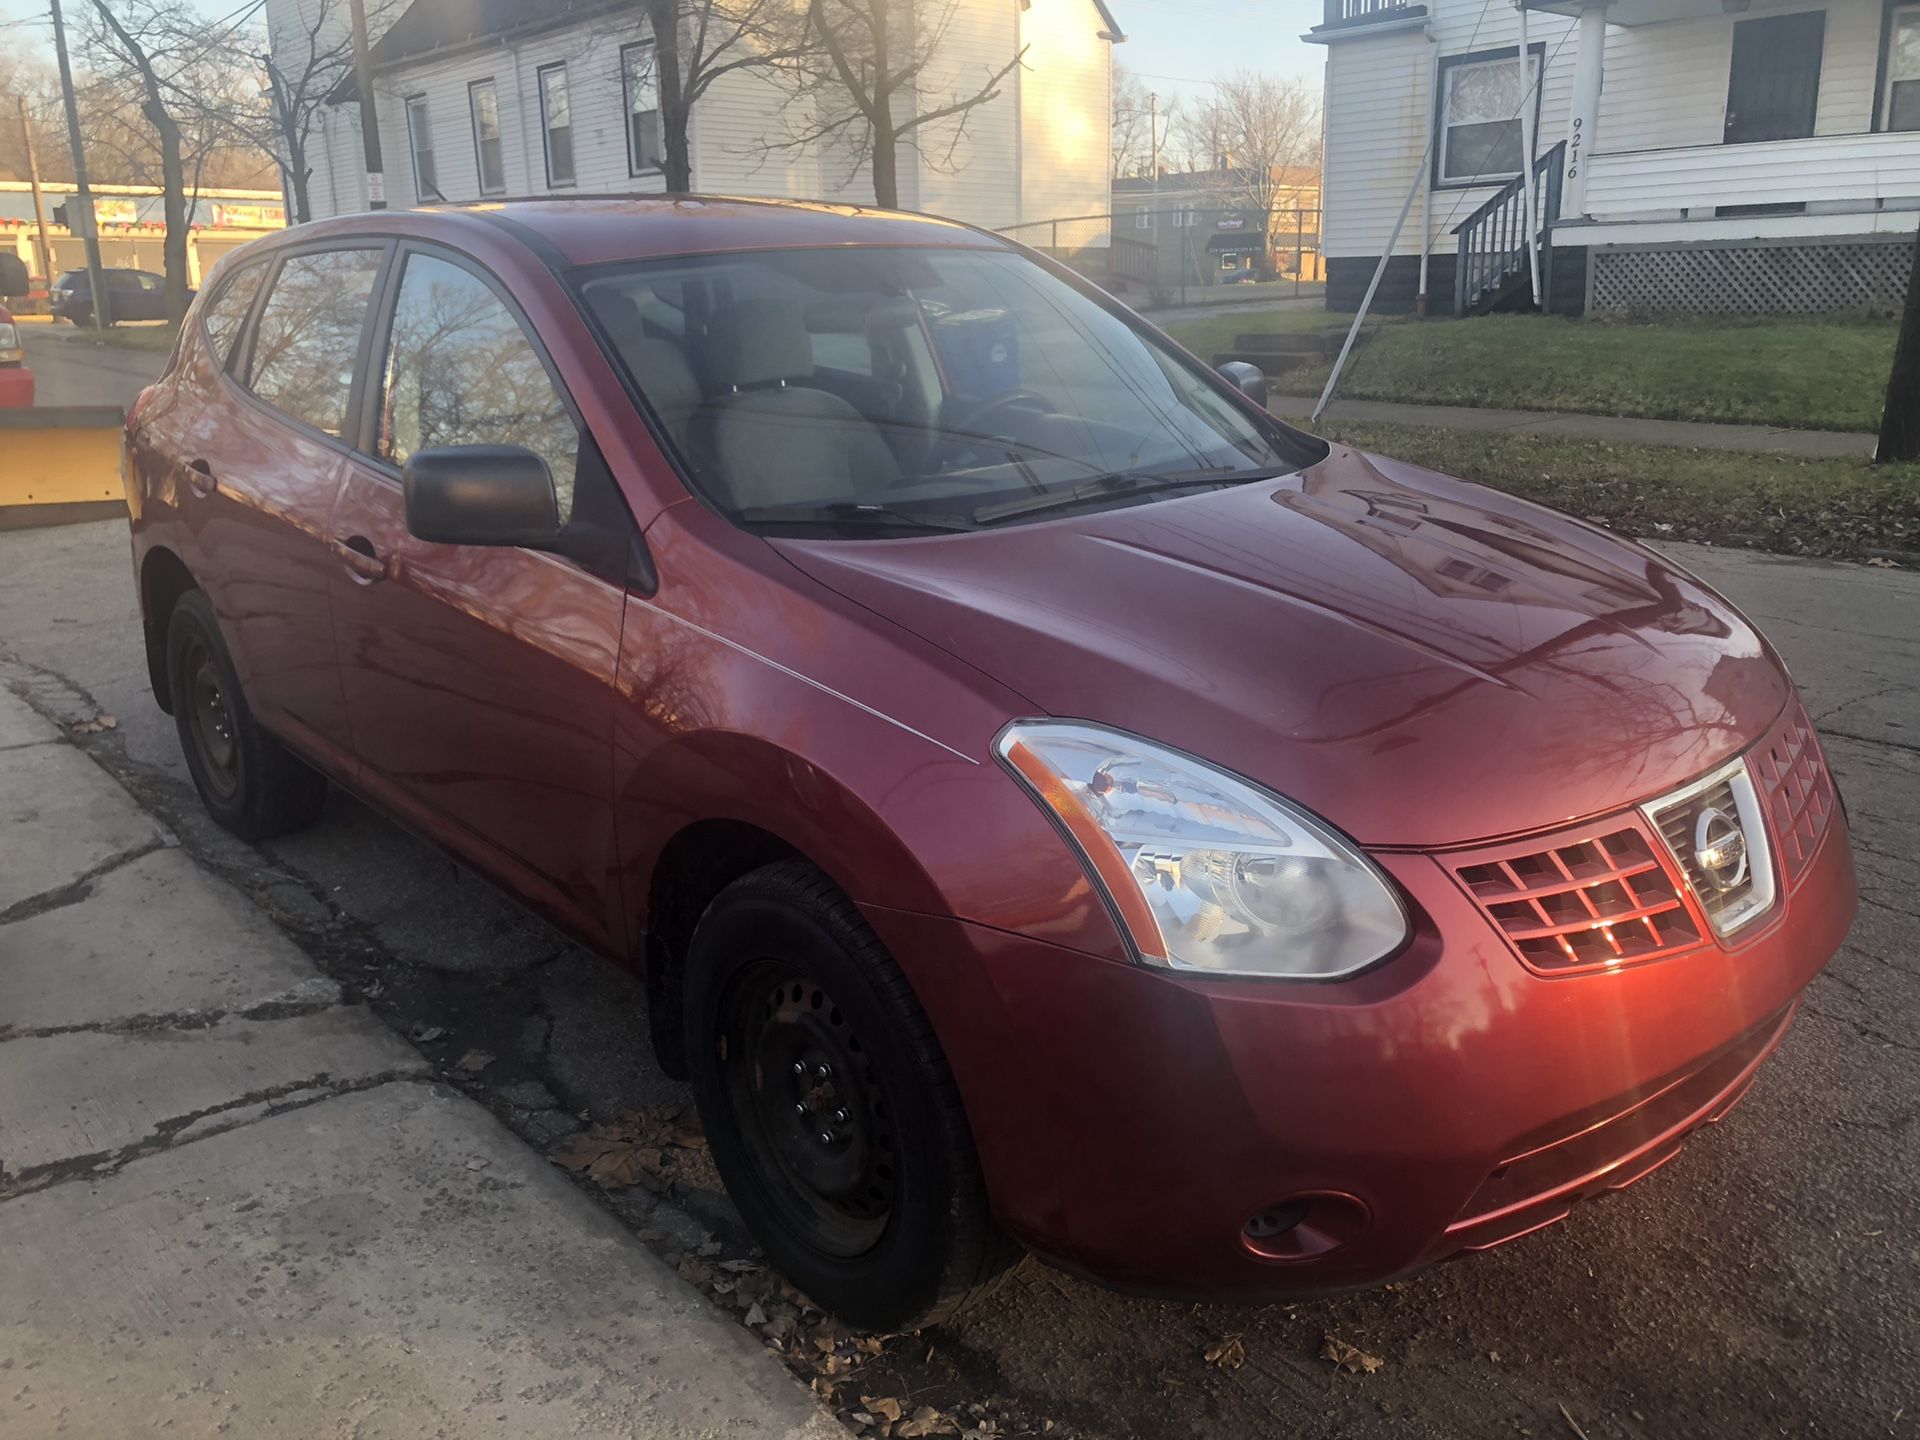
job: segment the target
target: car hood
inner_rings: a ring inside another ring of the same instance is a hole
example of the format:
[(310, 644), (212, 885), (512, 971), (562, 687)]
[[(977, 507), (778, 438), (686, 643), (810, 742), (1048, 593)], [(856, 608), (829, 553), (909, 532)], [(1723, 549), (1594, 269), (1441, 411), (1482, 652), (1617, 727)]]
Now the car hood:
[(1785, 703), (1790, 687), (1771, 648), (1725, 600), (1647, 550), (1528, 503), (1391, 460), (1336, 448), (1325, 461), (1289, 478), (980, 534), (887, 541), (774, 542), (813, 578), (929, 640), (1026, 697), (1038, 712), (1113, 725), (1206, 758), (1310, 807), (1366, 844), (1437, 847), (1552, 826), (1625, 806), (1693, 779), (1756, 739)]

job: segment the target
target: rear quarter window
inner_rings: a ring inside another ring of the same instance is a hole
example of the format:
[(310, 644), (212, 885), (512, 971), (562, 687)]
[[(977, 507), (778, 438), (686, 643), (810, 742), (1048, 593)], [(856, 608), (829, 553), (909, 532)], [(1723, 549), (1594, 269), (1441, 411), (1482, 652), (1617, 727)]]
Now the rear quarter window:
[(225, 367), (235, 340), (264, 278), (265, 264), (255, 263), (237, 271), (226, 279), (200, 310), (200, 319), (209, 349), (217, 365)]

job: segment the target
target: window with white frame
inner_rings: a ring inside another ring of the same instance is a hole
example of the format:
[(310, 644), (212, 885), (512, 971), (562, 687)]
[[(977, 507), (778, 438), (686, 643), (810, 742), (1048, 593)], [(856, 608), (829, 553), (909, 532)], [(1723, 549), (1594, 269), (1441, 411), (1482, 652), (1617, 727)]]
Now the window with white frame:
[(1151, 230), (1154, 226), (1154, 219), (1153, 212), (1148, 209), (1142, 209), (1135, 212), (1135, 229)]
[(549, 187), (571, 186), (576, 182), (567, 71), (565, 61), (540, 68), (537, 74), (541, 108), (547, 183)]
[(1510, 53), (1495, 57), (1471, 59), (1442, 59), (1438, 173), (1438, 182), (1454, 184), (1502, 183), (1519, 175), (1523, 156), (1522, 104), (1537, 104), (1537, 83), (1541, 58), (1537, 51), (1529, 55), (1528, 79), (1524, 81), (1517, 55)]
[(1894, 8), (1888, 20), (1888, 52), (1885, 65), (1886, 82), (1881, 119), (1881, 129), (1892, 131), (1920, 129), (1920, 5), (1907, 5)]
[(405, 107), (413, 165), (416, 200), (420, 202), (436, 202), (445, 199), (438, 187), (427, 97), (421, 95), (407, 98)]
[(487, 195), (505, 193), (505, 183), (501, 131), (496, 87), (492, 79), (471, 82), (468, 87), (471, 122), (480, 194)]
[(630, 175), (638, 176), (663, 169), (662, 132), (654, 42), (648, 41), (621, 47), (621, 57)]

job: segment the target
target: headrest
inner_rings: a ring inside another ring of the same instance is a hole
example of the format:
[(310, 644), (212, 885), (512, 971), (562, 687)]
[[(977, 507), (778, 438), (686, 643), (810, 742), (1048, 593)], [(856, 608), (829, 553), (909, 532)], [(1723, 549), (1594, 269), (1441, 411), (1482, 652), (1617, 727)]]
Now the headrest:
[(628, 294), (601, 285), (592, 290), (592, 304), (603, 325), (617, 342), (623, 342), (630, 336), (643, 334), (644, 324), (638, 305)]
[(681, 347), (673, 341), (661, 338), (642, 337), (621, 343), (620, 349), (642, 391), (661, 415), (673, 423), (702, 401), (700, 385)]
[(799, 305), (778, 299), (739, 300), (715, 311), (710, 320), (704, 352), (709, 375), (716, 384), (738, 387), (810, 376), (815, 370), (811, 340)]

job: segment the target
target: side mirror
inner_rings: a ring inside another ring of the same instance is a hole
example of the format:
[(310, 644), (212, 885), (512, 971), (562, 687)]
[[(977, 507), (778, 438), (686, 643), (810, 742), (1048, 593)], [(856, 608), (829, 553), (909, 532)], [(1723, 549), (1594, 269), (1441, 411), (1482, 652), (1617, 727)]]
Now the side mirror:
[(1225, 361), (1218, 366), (1219, 372), (1244, 396), (1258, 406), (1265, 409), (1268, 393), (1268, 383), (1265, 374), (1258, 366), (1246, 361)]
[(407, 527), (414, 536), (430, 542), (482, 546), (547, 546), (557, 538), (560, 526), (552, 477), (545, 462), (530, 450), (513, 445), (463, 445), (428, 449), (413, 454), (402, 467)]

